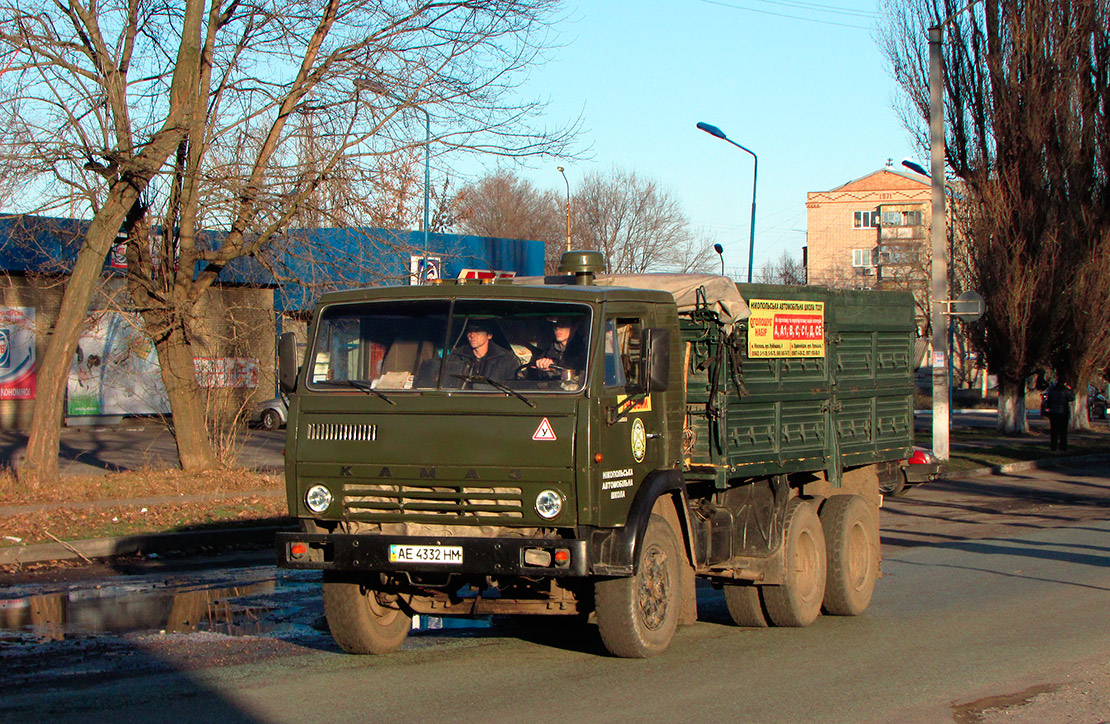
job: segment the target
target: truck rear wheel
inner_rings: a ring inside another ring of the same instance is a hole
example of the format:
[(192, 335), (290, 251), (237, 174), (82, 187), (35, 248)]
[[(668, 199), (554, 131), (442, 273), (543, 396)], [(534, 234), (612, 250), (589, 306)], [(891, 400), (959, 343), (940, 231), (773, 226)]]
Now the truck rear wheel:
[(397, 650), (407, 637), (412, 623), (411, 616), (398, 607), (395, 595), (384, 593), (380, 586), (374, 587), (375, 580), (364, 582), (351, 582), (340, 580), (328, 571), (324, 571), (323, 598), (325, 614), (332, 637), (345, 652), (357, 654), (383, 654)]
[(761, 628), (769, 626), (762, 603), (759, 588), (754, 585), (740, 584), (724, 585), (723, 591), (726, 604), (731, 620), (735, 625), (743, 627), (756, 627)]
[(639, 559), (636, 574), (632, 577), (612, 579), (597, 583), (595, 589), (598, 629), (605, 646), (613, 655), (625, 658), (644, 658), (658, 654), (667, 648), (676, 628), (681, 607), (680, 554), (674, 532), (663, 517), (652, 514), (639, 549)]
[(827, 562), (825, 539), (820, 520), (813, 504), (796, 497), (790, 503), (787, 510), (784, 536), (785, 556), (784, 584), (763, 586), (761, 591), (768, 618), (777, 626), (792, 627), (809, 626), (820, 613), (825, 591)]
[(877, 578), (879, 549), (879, 534), (876, 519), (863, 499), (856, 495), (840, 495), (829, 498), (820, 509), (820, 518), (824, 532), (828, 558), (828, 565), (823, 607), (826, 613), (837, 615), (859, 615), (868, 607)]

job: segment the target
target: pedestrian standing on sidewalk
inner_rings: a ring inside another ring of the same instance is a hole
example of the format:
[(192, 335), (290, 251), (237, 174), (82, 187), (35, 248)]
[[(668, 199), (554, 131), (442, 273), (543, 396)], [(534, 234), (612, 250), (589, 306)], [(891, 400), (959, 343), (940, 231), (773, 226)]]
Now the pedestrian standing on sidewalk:
[(1067, 450), (1067, 434), (1070, 417), (1071, 402), (1075, 399), (1072, 390), (1063, 381), (1057, 380), (1049, 388), (1046, 394), (1045, 402), (1050, 425), (1050, 450)]

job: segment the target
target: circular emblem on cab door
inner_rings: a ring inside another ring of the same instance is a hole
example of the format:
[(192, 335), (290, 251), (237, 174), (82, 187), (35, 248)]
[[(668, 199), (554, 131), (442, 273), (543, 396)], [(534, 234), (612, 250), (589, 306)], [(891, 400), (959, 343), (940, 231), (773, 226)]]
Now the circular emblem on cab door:
[(637, 463), (643, 462), (646, 450), (646, 435), (644, 425), (640, 418), (635, 418), (632, 425), (631, 432), (631, 448), (634, 458)]

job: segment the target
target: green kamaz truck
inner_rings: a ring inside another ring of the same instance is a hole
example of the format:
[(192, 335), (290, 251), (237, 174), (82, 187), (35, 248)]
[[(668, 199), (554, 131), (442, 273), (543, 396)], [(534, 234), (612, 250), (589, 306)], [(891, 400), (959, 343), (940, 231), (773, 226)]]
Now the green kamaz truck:
[(277, 536), (280, 566), (322, 570), (324, 608), (332, 636), (345, 651), (364, 654), (390, 652), (403, 644), (415, 615), (456, 616), (508, 614), (592, 617), (608, 650), (619, 657), (647, 657), (666, 649), (677, 626), (697, 620), (695, 582), (698, 576), (721, 588), (732, 619), (740, 626), (806, 626), (820, 614), (857, 615), (868, 606), (880, 569), (879, 525), (880, 486), (902, 474), (899, 463), (911, 453), (913, 428), (911, 358), (915, 334), (913, 301), (909, 294), (741, 284), (713, 275), (604, 276), (597, 252), (568, 252), (557, 277), (356, 290), (323, 295), (314, 314), (303, 364), (297, 368), (296, 345), (288, 334), (279, 341), (279, 377), (291, 400), (285, 452), (289, 510), (302, 529)]

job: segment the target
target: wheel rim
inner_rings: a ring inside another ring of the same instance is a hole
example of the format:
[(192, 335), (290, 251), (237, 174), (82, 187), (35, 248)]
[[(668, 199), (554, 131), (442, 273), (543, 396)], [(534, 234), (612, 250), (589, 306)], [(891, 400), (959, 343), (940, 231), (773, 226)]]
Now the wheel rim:
[(848, 581), (854, 590), (861, 590), (866, 583), (870, 566), (870, 548), (867, 534), (862, 525), (857, 522), (850, 530), (848, 534), (848, 548), (847, 553)]
[(380, 598), (384, 594), (371, 590), (365, 592), (365, 599), (369, 610), (379, 625), (387, 626), (393, 623), (401, 613), (399, 609), (386, 606)]
[(795, 558), (796, 565), (795, 570), (796, 588), (802, 601), (812, 601), (816, 596), (819, 589), (819, 558), (817, 545), (811, 534), (807, 531), (798, 537)]
[(656, 630), (661, 626), (666, 618), (669, 586), (666, 552), (657, 546), (652, 546), (646, 553), (641, 564), (639, 595), (639, 605), (642, 621), (647, 629)]

